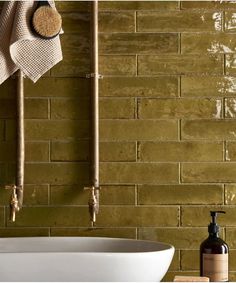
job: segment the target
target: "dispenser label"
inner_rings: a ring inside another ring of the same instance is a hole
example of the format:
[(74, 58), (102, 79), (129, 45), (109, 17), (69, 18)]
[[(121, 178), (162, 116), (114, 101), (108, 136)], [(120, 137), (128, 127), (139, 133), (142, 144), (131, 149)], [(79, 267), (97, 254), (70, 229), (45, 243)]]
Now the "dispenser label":
[(209, 277), (211, 282), (224, 282), (228, 281), (228, 254), (205, 254), (204, 252), (203, 257), (203, 276)]

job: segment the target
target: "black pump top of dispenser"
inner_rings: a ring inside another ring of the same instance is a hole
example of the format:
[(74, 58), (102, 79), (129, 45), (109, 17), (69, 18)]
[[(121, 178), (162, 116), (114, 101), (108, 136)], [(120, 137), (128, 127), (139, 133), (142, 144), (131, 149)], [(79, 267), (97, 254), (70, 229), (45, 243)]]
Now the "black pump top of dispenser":
[(216, 220), (218, 213), (222, 213), (224, 214), (227, 212), (223, 211), (210, 211), (210, 214), (212, 218), (212, 222), (208, 225), (208, 230), (209, 234), (215, 234), (219, 233), (220, 228), (216, 222)]

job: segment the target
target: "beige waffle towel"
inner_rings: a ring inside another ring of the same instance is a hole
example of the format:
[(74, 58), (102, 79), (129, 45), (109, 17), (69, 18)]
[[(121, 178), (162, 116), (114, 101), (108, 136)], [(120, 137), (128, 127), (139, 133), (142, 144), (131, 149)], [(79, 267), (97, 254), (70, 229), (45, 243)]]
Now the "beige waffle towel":
[[(3, 7), (0, 17), (0, 84), (2, 83), (10, 76), (19, 69), (34, 82), (35, 82), (45, 73), (62, 59), (62, 54), (60, 40), (59, 36), (49, 40), (42, 39), (36, 36), (31, 30), (30, 21), (37, 2), (31, 1), (6, 1)], [(54, 6), (54, 2), (50, 1), (50, 5)]]

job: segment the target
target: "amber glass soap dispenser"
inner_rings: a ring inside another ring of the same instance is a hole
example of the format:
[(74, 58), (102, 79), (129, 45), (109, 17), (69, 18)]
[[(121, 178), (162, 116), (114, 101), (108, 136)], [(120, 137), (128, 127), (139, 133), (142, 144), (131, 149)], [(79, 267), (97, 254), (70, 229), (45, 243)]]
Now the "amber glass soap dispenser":
[(219, 236), (219, 231), (220, 229), (216, 222), (217, 214), (220, 213), (226, 213), (223, 211), (211, 211), (210, 214), (212, 218), (212, 222), (208, 226), (209, 237), (204, 241), (202, 243), (200, 247), (200, 275), (205, 277), (209, 277), (211, 282), (228, 282), (228, 253), (229, 251), (228, 246)]

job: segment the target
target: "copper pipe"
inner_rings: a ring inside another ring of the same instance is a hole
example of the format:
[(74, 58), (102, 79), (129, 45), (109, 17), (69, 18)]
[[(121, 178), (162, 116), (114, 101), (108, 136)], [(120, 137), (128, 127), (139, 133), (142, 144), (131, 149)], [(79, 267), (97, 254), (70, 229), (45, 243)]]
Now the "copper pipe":
[(16, 100), (17, 108), (16, 112), (17, 116), (17, 133), (16, 152), (17, 156), (16, 165), (16, 179), (14, 185), (6, 186), (6, 189), (11, 189), (12, 191), (10, 202), (10, 215), (9, 217), (12, 222), (15, 222), (16, 214), (21, 208), (23, 204), (23, 197), (24, 175), (24, 171), (25, 153), (24, 130), (24, 79), (23, 72), (19, 70), (17, 74), (17, 96)]
[(99, 178), (99, 78), (102, 78), (99, 74), (98, 59), (98, 0), (91, 1), (91, 24), (90, 28), (91, 32), (91, 74), (88, 76), (91, 80), (91, 88), (92, 96), (91, 100), (92, 122), (92, 141), (91, 145), (92, 149), (91, 172), (92, 185), (84, 189), (90, 189), (89, 206), (89, 210), (91, 226), (93, 227), (96, 221), (96, 216), (99, 210), (99, 193), (100, 189)]
[(95, 189), (99, 187), (99, 82), (98, 53), (98, 1), (96, 0), (92, 2), (91, 13), (91, 74), (91, 78), (92, 100), (92, 123), (93, 141), (92, 166), (92, 182)]
[(17, 80), (18, 78), (17, 85), (17, 151), (16, 172), (16, 192), (19, 204), (19, 208), (21, 208), (23, 203), (23, 194), (24, 178), (24, 174), (25, 152), (25, 146), (24, 125), (24, 77), (23, 72), (19, 69)]

